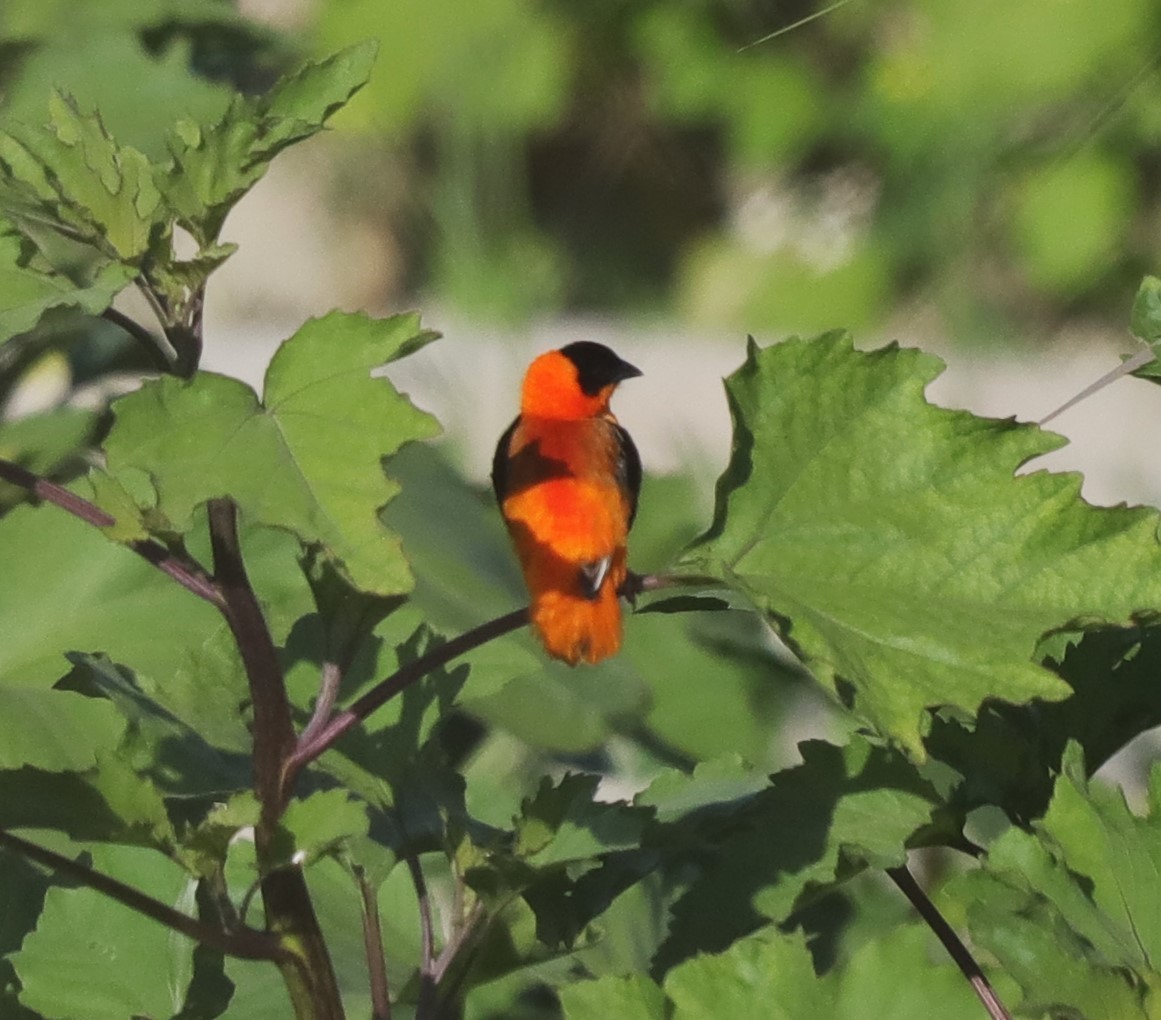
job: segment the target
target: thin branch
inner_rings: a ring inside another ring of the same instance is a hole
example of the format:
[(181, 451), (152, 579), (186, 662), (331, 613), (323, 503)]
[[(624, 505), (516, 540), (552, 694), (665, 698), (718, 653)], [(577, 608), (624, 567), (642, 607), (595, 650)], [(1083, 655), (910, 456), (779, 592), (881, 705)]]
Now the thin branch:
[[(340, 737), (388, 701), (428, 674), (477, 647), (520, 628), (528, 622), (528, 608), (522, 608), (484, 623), (448, 641), (396, 671), (358, 699), (348, 708), (335, 714), (323, 725), (313, 729), (309, 726), (299, 739), (296, 749), (287, 762), (282, 785), (287, 791), (301, 769), (323, 753)], [(629, 574), (619, 593), (632, 602), (638, 593), (678, 586), (721, 586), (721, 580), (707, 576), (664, 574)]]
[(406, 860), (416, 892), (419, 911), (421, 932), (421, 947), (420, 988), (416, 1008), (416, 1020), (427, 1020), (435, 1015), (437, 986), (434, 976), (435, 956), (433, 916), (429, 892), (420, 862), (414, 853), (408, 853)]
[(67, 876), (125, 906), (199, 943), (226, 955), (242, 959), (290, 963), (294, 958), (292, 953), (282, 945), (281, 940), (273, 934), (248, 928), (226, 931), (185, 914), (143, 893), (137, 889), (77, 861), (26, 840), (0, 829), (0, 844), (18, 854)]
[(298, 745), (309, 743), (330, 719), (341, 683), (343, 674), (341, 666), (333, 661), (325, 661), (322, 666), (319, 692), (311, 718), (298, 739)]
[(457, 926), (439, 954), (432, 969), (432, 976), (437, 986), (441, 984), (448, 970), (465, 944), (474, 933), (483, 914), (483, 902), (476, 899), (466, 916)]
[(308, 740), (300, 739), (297, 747), (286, 763), (283, 785), (288, 790), (300, 770), (323, 753), (341, 736), (389, 700), (422, 678), (450, 661), (487, 642), (517, 629), (528, 622), (528, 609), (522, 608), (489, 621), (450, 640), (401, 668), (358, 699), (347, 709), (337, 713)]
[(975, 959), (959, 937), (916, 881), (906, 865), (886, 869), (889, 876), (906, 896), (923, 919), (939, 939), (970, 984), (993, 1020), (1011, 1020), (1011, 1016), (1001, 1002)]
[[(0, 459), (0, 478), (25, 489), (38, 499), (51, 503), (94, 527), (108, 528), (117, 524), (116, 519), (88, 500), (9, 461)], [(124, 545), (197, 596), (220, 608), (223, 602), (219, 591), (202, 567), (194, 559), (177, 557), (153, 540), (135, 540)]]
[(391, 1009), (388, 976), (386, 970), (384, 948), (380, 923), (376, 889), (367, 881), (364, 868), (354, 864), (353, 871), (360, 894), (363, 910), (363, 924), (364, 946), (368, 967), (372, 1007), (372, 1020), (391, 1020)]
[(132, 318), (113, 307), (109, 307), (100, 316), (119, 328), (138, 342), (152, 358), (157, 368), (163, 372), (170, 372), (173, 367), (173, 361), (162, 342), (152, 332)]

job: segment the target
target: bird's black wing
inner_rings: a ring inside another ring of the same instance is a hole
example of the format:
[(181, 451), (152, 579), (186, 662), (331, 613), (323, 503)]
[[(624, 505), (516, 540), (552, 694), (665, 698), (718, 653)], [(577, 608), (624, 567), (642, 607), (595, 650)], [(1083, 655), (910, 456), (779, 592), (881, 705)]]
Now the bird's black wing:
[(628, 527), (632, 526), (636, 514), (639, 494), (642, 481), (642, 466), (638, 451), (628, 432), (617, 423), (615, 427), (618, 446), (618, 450), (616, 467), (618, 484), (626, 496), (629, 507)]
[(497, 444), (493, 457), (491, 477), (493, 489), (498, 503), (502, 503), (508, 491), (508, 450), (513, 434), (519, 423), (518, 415), (501, 436)]

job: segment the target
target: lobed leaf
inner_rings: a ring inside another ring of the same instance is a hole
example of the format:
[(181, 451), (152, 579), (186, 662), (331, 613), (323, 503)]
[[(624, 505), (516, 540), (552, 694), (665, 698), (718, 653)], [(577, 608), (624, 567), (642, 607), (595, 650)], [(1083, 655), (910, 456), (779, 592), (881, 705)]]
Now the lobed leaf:
[(282, 528), (294, 534), (305, 547), (321, 546), (361, 591), (384, 596), (407, 592), (412, 580), (398, 540), (380, 523), (379, 512), (400, 487), (384, 475), (379, 462), (406, 442), (434, 434), (435, 420), (418, 410), (385, 379), (371, 377), (370, 370), (435, 338), (420, 328), (416, 315), (403, 315), (384, 320), (334, 313), (307, 323), (279, 349), (267, 371), (262, 403), (244, 383), (207, 372), (186, 383), (167, 376), (114, 403), (115, 423), (105, 444), (109, 472), (119, 478), (133, 472), (147, 472), (157, 492), (157, 512), (168, 527), (181, 534), (193, 527), (195, 509), (211, 498), (228, 495), (238, 503), (247, 523)]
[(1094, 1020), (1155, 1015), (1161, 972), (1161, 773), (1154, 771), (1150, 793), (1151, 813), (1143, 819), (1132, 815), (1120, 792), (1087, 783), (1079, 746), (1069, 746), (1049, 809), (1031, 833), (1013, 827), (989, 846), (982, 870), (964, 876), (948, 894), (965, 905), (973, 940), (995, 955), (1022, 987), (1027, 1011), (1075, 1010)]
[(172, 166), (158, 173), (158, 185), (178, 216), (178, 221), (204, 246), (213, 245), (232, 206), (264, 175), (272, 159), (285, 148), (320, 131), (332, 114), (344, 105), (368, 80), (377, 47), (373, 42), (364, 42), (317, 63), (308, 63), (295, 73), (280, 80), (269, 93), (254, 100), (236, 96), (220, 119), (205, 125), (187, 119), (176, 124), (169, 137)]
[(1155, 512), (1137, 508), (1094, 509), (1079, 498), (1077, 476), (1038, 473), (1013, 478), (1016, 468), (1061, 444), (1059, 439), (1026, 424), (985, 419), (927, 404), (922, 391), (939, 371), (937, 358), (892, 346), (870, 353), (857, 352), (846, 334), (829, 334), (812, 341), (794, 340), (762, 350), (751, 344), (745, 365), (726, 381), (735, 432), (733, 456), (719, 485), (713, 526), (684, 556), (685, 567), (714, 574), (745, 592), (782, 630), (818, 677), (843, 697), (859, 716), (921, 760), (926, 710), (946, 704), (973, 714), (986, 697), (1015, 703), (1066, 696), (1064, 684), (1031, 660), (1041, 634), (1074, 621), (1120, 621), (1161, 604), (1161, 569)]

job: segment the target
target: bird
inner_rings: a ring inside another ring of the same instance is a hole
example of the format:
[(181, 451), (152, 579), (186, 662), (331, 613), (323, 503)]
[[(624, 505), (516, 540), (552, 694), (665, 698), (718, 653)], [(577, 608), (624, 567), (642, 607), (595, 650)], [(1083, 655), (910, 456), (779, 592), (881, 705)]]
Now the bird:
[(530, 593), (529, 621), (548, 655), (569, 664), (596, 663), (619, 652), (623, 635), (619, 594), (628, 575), (627, 537), (636, 515), (643, 470), (637, 448), (608, 406), (618, 384), (643, 373), (601, 343), (580, 340), (535, 357), (522, 382), (519, 414), (499, 439), (491, 467), (493, 488)]

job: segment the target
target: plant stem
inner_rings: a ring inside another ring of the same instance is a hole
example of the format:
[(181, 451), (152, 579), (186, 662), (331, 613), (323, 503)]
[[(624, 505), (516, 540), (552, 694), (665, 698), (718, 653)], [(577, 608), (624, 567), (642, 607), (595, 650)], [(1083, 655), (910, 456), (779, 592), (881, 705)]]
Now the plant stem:
[[(318, 724), (319, 713), (317, 708), (310, 723), (299, 739), (297, 747), (287, 762), (283, 780), (284, 789), (289, 790), (301, 769), (323, 753), (346, 732), (392, 698), (428, 674), (471, 650), (521, 627), (528, 622), (528, 608), (523, 608), (488, 621), (450, 640), (401, 668), (358, 699), (348, 708), (333, 715), (322, 725)], [(720, 586), (721, 582), (713, 578), (689, 575), (655, 574), (644, 575), (630, 574), (619, 593), (631, 601), (640, 593), (678, 586)]]
[(254, 831), (267, 928), (285, 937), (296, 952), (296, 962), (280, 967), (299, 1020), (342, 1020), (343, 1010), (334, 969), (300, 868), (281, 865), (276, 845), (279, 819), (285, 806), (281, 777), (285, 761), (296, 747), (290, 705), (274, 642), (245, 569), (238, 536), (236, 503), (226, 497), (210, 500), (208, 508), (216, 582), (224, 600), (222, 612), (238, 647), (247, 676), (254, 714), (252, 756), (256, 797), (260, 804), (260, 817)]
[(375, 686), (346, 709), (336, 714), (306, 740), (300, 740), (297, 747), (287, 760), (283, 781), (284, 788), (288, 790), (303, 767), (321, 755), (341, 736), (397, 694), (448, 662), (485, 643), (519, 628), (528, 621), (528, 608), (522, 608), (480, 625), (450, 640), (401, 668)]
[(157, 337), (134, 319), (110, 306), (100, 315), (103, 319), (115, 325), (138, 342), (154, 362), (159, 370), (167, 373), (173, 371), (173, 361)]
[[(117, 524), (116, 519), (94, 504), (59, 485), (41, 477), (12, 462), (0, 459), (0, 479), (25, 489), (38, 499), (51, 503), (94, 527), (108, 528)], [(125, 543), (127, 547), (197, 596), (222, 609), (223, 604), (218, 589), (202, 567), (193, 558), (176, 556), (155, 541), (144, 539)]]
[(943, 945), (966, 978), (981, 1001), (992, 1020), (1012, 1020), (1010, 1015), (999, 999), (976, 960), (917, 882), (905, 865), (886, 869), (889, 876), (906, 896)]
[(434, 977), (435, 955), (433, 918), (430, 898), (424, 874), (418, 858), (412, 853), (408, 853), (406, 860), (416, 892), (420, 918), (421, 934), (421, 947), (420, 986), (416, 1009), (416, 1020), (434, 1020), (436, 1013), (437, 989)]
[(226, 955), (242, 959), (275, 961), (284, 964), (290, 963), (293, 957), (275, 934), (244, 927), (228, 931), (206, 923), (179, 911), (114, 878), (46, 848), (27, 841), (4, 830), (0, 830), (0, 845), (70, 878), (199, 943)]
[(360, 894), (363, 910), (364, 946), (368, 967), (372, 1005), (372, 1020), (391, 1020), (391, 1005), (376, 890), (367, 880), (364, 868), (359, 865), (353, 865), (353, 872)]

